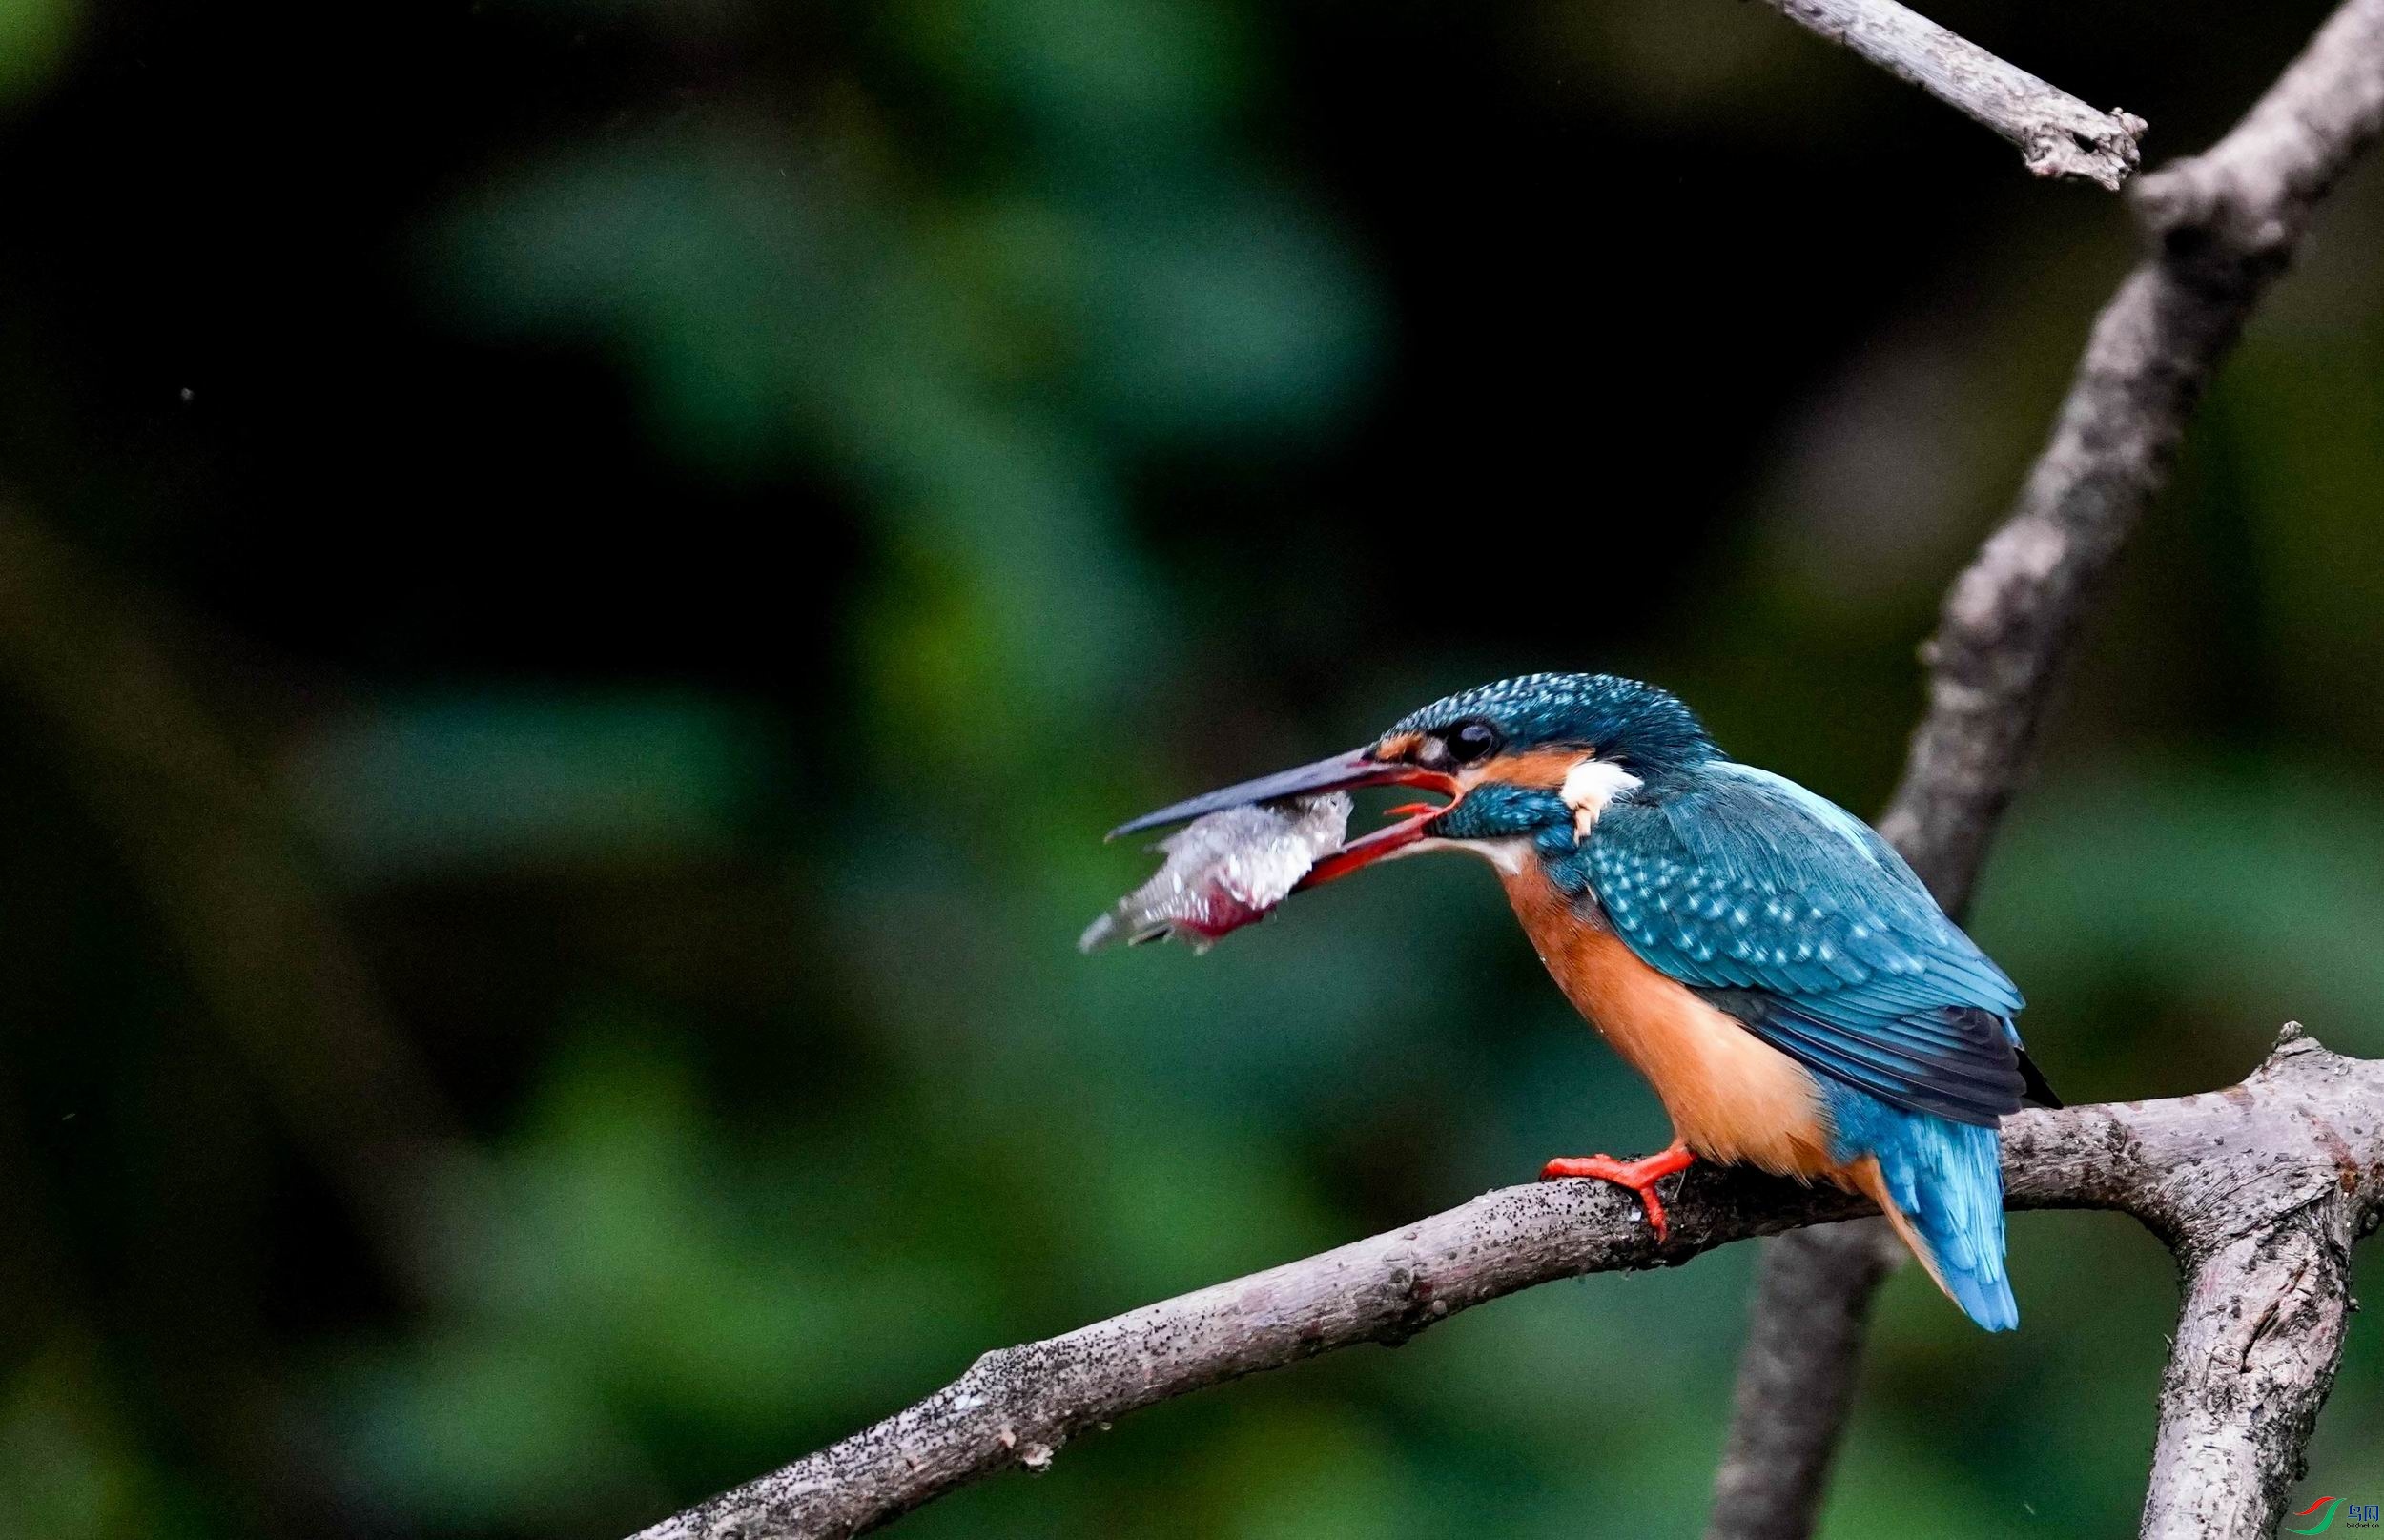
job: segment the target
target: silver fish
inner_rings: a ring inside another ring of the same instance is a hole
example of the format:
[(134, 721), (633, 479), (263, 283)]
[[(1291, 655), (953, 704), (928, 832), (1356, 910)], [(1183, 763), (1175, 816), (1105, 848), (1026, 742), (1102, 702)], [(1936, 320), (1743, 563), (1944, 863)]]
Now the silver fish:
[(1160, 873), (1089, 925), (1079, 940), (1079, 950), (1087, 953), (1120, 939), (1138, 943), (1173, 935), (1202, 953), (1221, 936), (1265, 916), (1322, 858), (1342, 847), (1353, 805), (1347, 792), (1337, 792), (1232, 808), (1198, 818), (1160, 843), (1167, 858)]

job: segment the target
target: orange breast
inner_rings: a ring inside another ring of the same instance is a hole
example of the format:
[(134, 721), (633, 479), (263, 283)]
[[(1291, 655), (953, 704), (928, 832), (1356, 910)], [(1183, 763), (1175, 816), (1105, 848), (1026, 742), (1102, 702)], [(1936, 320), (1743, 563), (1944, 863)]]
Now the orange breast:
[(1521, 872), (1502, 875), (1512, 906), (1546, 966), (1572, 1004), (1655, 1089), (1685, 1145), (1701, 1157), (1802, 1177), (1839, 1176), (1828, 1154), (1829, 1132), (1818, 1087), (1810, 1073), (1680, 984), (1640, 960), (1605, 925), (1576, 915), (1568, 900), (1528, 861)]

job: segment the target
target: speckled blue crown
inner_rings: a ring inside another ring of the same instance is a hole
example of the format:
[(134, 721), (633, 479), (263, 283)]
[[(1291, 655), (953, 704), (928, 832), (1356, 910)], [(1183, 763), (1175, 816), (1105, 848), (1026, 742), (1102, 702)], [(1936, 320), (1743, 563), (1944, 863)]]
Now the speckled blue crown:
[(1485, 720), (1497, 729), (1511, 749), (1576, 745), (1629, 763), (1640, 774), (1686, 768), (1716, 757), (1720, 752), (1695, 713), (1671, 692), (1643, 682), (1607, 674), (1548, 672), (1524, 675), (1456, 692), (1407, 715), (1394, 725), (1390, 732), (1439, 732), (1466, 720)]

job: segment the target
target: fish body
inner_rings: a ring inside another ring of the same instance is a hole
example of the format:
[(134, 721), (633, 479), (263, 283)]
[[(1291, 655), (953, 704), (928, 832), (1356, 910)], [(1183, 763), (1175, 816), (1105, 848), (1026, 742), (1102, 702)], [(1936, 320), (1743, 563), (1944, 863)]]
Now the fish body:
[(1202, 952), (1223, 935), (1262, 918), (1283, 901), (1322, 858), (1342, 848), (1352, 806), (1348, 793), (1338, 791), (1228, 809), (1198, 818), (1158, 844), (1167, 858), (1158, 873), (1091, 923), (1079, 939), (1079, 950), (1087, 953), (1120, 940), (1134, 944), (1173, 936)]

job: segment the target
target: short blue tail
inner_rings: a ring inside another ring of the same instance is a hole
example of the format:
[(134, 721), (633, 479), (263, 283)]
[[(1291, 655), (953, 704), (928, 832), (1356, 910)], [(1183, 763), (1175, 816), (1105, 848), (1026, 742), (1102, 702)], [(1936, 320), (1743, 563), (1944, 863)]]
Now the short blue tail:
[(2004, 1269), (2005, 1242), (1998, 1130), (1899, 1109), (1852, 1088), (1831, 1082), (1826, 1088), (1835, 1123), (1834, 1157), (1850, 1163), (1866, 1156), (1877, 1158), (1885, 1200), (1894, 1206), (1898, 1228), (1946, 1294), (1976, 1323), (1989, 1331), (2012, 1329), (2018, 1323), (2018, 1309)]

